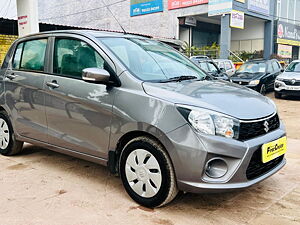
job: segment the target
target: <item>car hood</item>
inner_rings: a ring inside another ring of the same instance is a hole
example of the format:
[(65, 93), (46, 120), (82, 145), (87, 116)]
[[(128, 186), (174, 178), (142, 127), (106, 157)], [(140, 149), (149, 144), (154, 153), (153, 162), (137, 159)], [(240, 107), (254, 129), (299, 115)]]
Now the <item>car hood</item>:
[(269, 99), (254, 91), (244, 87), (234, 84), (228, 82), (215, 80), (211, 81), (195, 81), (191, 80), (189, 81), (162, 83), (155, 83), (143, 82), (143, 88), (147, 94), (176, 104), (180, 104), (194, 106), (211, 110), (232, 116), (236, 118), (248, 120), (249, 119), (256, 119), (268, 116), (276, 112), (275, 106), (273, 104)]
[(300, 72), (285, 72), (283, 73), (276, 78), (287, 79), (291, 79), (300, 80)]
[(231, 77), (232, 80), (253, 80), (258, 79), (264, 74), (262, 73), (256, 73), (252, 74), (246, 73), (238, 73), (240, 74), (235, 74), (232, 76)]

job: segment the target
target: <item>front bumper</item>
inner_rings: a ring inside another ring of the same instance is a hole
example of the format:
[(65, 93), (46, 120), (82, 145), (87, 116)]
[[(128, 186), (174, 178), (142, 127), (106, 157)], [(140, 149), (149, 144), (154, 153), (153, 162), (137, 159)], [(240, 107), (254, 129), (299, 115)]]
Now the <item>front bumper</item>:
[(274, 88), (275, 92), (279, 93), (280, 94), (285, 95), (300, 96), (300, 87), (298, 86), (294, 86), (286, 85), (284, 82), (276, 80), (275, 82), (275, 86)]
[[(281, 121), (280, 127), (272, 132), (266, 134), (244, 142), (239, 141), (216, 136), (202, 135), (196, 134), (188, 124), (168, 134), (174, 148), (171, 155), (177, 179), (178, 188), (183, 191), (197, 193), (217, 192), (245, 188), (255, 184), (265, 179), (280, 170), (285, 164), (287, 160), (284, 159), (278, 164), (276, 166), (253, 179), (247, 179), (246, 172), (253, 154), (257, 151), (260, 151), (262, 145), (280, 138), (286, 135), (284, 126)], [(205, 168), (207, 161), (215, 157), (220, 157), (225, 160), (228, 166), (228, 171), (223, 177), (216, 179), (209, 178), (205, 173)]]

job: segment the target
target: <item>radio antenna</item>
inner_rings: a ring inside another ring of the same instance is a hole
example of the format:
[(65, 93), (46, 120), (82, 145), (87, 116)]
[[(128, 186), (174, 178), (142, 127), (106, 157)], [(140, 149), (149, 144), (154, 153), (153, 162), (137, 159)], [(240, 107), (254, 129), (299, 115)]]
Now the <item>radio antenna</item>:
[(107, 9), (118, 24), (123, 31), (124, 34), (128, 34), (127, 33), (126, 31), (118, 20), (110, 9), (108, 5), (105, 4), (104, 0), (102, 0), (102, 1), (104, 5)]

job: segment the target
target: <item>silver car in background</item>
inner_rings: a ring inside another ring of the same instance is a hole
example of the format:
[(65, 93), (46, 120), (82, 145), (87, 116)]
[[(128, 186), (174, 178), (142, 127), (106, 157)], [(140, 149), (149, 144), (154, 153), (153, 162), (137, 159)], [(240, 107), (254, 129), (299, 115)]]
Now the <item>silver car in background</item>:
[(18, 39), (11, 47), (0, 70), (0, 153), (8, 157), (22, 152), (23, 141), (107, 166), (112, 173), (119, 174), (127, 193), (137, 202), (147, 207), (158, 207), (166, 204), (176, 197), (178, 191), (193, 192), (217, 192), (248, 187), (261, 181), (277, 172), (285, 165), (286, 135), (284, 126), (279, 118), (275, 104), (268, 98), (250, 89), (226, 82), (212, 79), (186, 57), (162, 43), (142, 37), (125, 34), (79, 30), (40, 33)]
[(213, 61), (217, 64), (219, 68), (224, 70), (229, 77), (233, 75), (234, 74), (236, 70), (235, 66), (231, 60), (225, 59), (214, 59)]
[(276, 78), (275, 83), (275, 88), (274, 86), (275, 91), (274, 93), (276, 98), (280, 98), (284, 95), (289, 96), (300, 96), (300, 60), (295, 60), (285, 69), (284, 73), (283, 73)]

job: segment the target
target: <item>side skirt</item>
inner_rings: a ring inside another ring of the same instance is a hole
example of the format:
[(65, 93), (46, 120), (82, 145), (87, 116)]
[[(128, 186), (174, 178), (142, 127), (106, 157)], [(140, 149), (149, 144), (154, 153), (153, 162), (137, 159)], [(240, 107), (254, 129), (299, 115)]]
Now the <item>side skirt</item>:
[(103, 158), (101, 158), (83, 153), (60, 147), (43, 142), (33, 139), (18, 135), (16, 137), (17, 140), (30, 143), (31, 144), (39, 146), (53, 151), (68, 155), (73, 157), (82, 159), (88, 161), (92, 162), (105, 166), (107, 166), (108, 162), (108, 160)]

